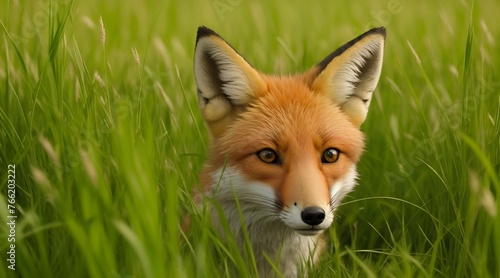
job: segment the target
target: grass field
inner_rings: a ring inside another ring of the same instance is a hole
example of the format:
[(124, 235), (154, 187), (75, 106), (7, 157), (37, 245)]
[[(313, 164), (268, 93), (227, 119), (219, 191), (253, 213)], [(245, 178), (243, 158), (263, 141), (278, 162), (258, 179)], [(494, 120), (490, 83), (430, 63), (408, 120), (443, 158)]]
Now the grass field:
[[(15, 219), (15, 230), (5, 224), (0, 225), (0, 277), (253, 277), (255, 272), (251, 256), (240, 253), (232, 242), (224, 243), (209, 229), (210, 221), (203, 213), (194, 216), (191, 234), (184, 236), (179, 229), (183, 214), (195, 211), (190, 194), (207, 153), (208, 133), (197, 109), (196, 90), (192, 69), (196, 27), (206, 24), (224, 37), (257, 68), (265, 72), (288, 74), (308, 69), (345, 42), (374, 26), (385, 25), (388, 31), (383, 72), (366, 122), (362, 126), (368, 145), (359, 165), (360, 178), (358, 188), (345, 200), (329, 233), (329, 249), (318, 267), (311, 270), (310, 277), (500, 277), (500, 49), (498, 15), (500, 5), (497, 0), (467, 1), (436, 1), (382, 0), (359, 3), (344, 1), (138, 1), (56, 0), (24, 1), (2, 0), (0, 15), (0, 216), (2, 224)], [(9, 268), (13, 251), (15, 255), (15, 272)], [(15, 201), (15, 209), (9, 211), (8, 203)], [(7, 189), (15, 183), (15, 194)]]

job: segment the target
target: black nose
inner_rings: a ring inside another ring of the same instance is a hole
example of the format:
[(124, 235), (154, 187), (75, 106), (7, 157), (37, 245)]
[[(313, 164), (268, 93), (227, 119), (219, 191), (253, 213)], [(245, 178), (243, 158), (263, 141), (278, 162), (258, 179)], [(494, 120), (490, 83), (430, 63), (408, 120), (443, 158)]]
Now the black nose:
[(313, 225), (318, 225), (322, 223), (325, 218), (325, 212), (321, 207), (313, 206), (312, 207), (308, 207), (304, 209), (301, 213), (301, 218), (306, 224)]

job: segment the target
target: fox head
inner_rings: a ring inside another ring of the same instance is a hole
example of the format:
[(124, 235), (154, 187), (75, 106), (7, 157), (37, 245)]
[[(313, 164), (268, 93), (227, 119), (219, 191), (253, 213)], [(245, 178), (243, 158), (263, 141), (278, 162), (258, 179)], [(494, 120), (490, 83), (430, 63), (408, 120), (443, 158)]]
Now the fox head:
[(356, 164), (364, 148), (363, 135), (359, 129), (366, 117), (370, 103), (381, 72), (386, 31), (383, 27), (370, 30), (337, 49), (307, 72), (293, 76), (270, 76), (257, 71), (220, 36), (206, 27), (199, 27), (197, 36), (194, 61), (194, 70), (198, 93), (199, 107), (212, 136), (209, 160), (200, 177), (205, 191), (211, 194), (228, 209), (237, 199), (248, 224), (273, 227), (280, 224), (303, 235), (316, 235), (331, 225), (335, 210), (346, 194), (352, 190), (356, 182)]

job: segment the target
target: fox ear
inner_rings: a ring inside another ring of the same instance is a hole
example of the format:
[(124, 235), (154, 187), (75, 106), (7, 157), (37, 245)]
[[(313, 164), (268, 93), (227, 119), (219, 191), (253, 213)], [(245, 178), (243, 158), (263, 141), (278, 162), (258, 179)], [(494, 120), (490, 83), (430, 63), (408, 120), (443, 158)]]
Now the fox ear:
[(381, 72), (386, 31), (384, 27), (379, 27), (366, 32), (341, 47), (327, 57), (312, 69), (309, 73), (313, 91), (326, 93), (330, 95), (332, 99), (350, 119), (353, 124), (359, 127), (365, 120), (372, 97), (373, 92), (378, 82)]
[(245, 108), (258, 92), (265, 88), (265, 84), (259, 73), (225, 41), (220, 36), (210, 29), (203, 27), (199, 27), (197, 36), (194, 59), (194, 70), (196, 82), (198, 89), (198, 100), (200, 109), (211, 130), (213, 135), (220, 134), (241, 110)]

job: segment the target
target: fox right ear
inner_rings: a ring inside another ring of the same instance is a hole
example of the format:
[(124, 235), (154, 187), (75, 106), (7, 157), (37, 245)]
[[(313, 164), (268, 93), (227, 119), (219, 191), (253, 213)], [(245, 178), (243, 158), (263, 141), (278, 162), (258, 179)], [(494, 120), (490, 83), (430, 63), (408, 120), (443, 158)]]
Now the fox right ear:
[(265, 89), (265, 84), (259, 73), (225, 41), (220, 36), (210, 29), (203, 27), (199, 27), (197, 36), (194, 59), (194, 70), (196, 82), (198, 89), (198, 99), (200, 110), (210, 129), (213, 135), (216, 136), (221, 133), (240, 111), (261, 91)]
[(328, 56), (309, 72), (312, 82), (311, 86), (314, 91), (321, 92), (328, 94), (331, 98), (349, 118), (354, 125), (359, 127), (365, 120), (372, 97), (373, 92), (378, 82), (381, 72), (386, 32), (385, 27), (379, 27), (368, 31), (347, 43)]

